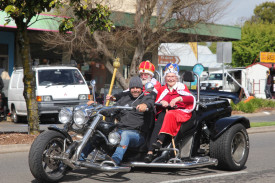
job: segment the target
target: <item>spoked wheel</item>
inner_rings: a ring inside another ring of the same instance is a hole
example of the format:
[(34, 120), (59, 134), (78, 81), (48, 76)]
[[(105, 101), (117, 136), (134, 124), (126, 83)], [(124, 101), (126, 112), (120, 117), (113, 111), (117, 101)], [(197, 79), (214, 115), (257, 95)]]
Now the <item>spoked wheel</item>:
[(53, 131), (49, 130), (51, 131), (46, 131), (42, 133), (36, 138), (31, 147), (29, 154), (29, 165), (31, 172), (36, 179), (43, 182), (54, 182), (58, 181), (64, 177), (66, 172), (67, 166), (60, 160), (54, 158), (55, 156), (59, 156), (63, 150), (64, 146), (64, 139), (65, 139), (64, 135), (56, 131)]
[(245, 135), (241, 132), (237, 132), (239, 133), (236, 133), (232, 140), (231, 145), (231, 155), (233, 160), (236, 164), (240, 163), (243, 158), (244, 158), (245, 154), (245, 150), (247, 145)]
[(237, 124), (233, 126), (232, 126), (217, 139), (215, 141), (211, 141), (210, 144), (210, 157), (218, 159), (218, 168), (226, 170), (231, 170), (235, 171), (243, 169), (244, 166), (247, 160), (249, 152), (249, 140), (247, 132), (245, 128), (242, 124)]

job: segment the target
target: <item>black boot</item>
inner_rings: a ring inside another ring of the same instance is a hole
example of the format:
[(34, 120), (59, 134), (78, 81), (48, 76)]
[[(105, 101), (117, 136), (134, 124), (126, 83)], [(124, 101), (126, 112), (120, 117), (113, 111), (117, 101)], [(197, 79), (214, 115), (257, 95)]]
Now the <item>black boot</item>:
[(144, 162), (147, 163), (148, 163), (152, 162), (153, 158), (153, 154), (147, 154), (145, 158), (144, 157)]
[(155, 149), (160, 149), (162, 147), (162, 143), (160, 141), (156, 141), (158, 142), (152, 144), (152, 147)]

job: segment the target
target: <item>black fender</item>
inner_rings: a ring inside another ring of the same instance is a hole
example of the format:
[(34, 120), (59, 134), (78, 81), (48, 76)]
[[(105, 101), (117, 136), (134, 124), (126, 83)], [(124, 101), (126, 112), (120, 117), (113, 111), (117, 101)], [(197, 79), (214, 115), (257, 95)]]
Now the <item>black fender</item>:
[(59, 132), (64, 135), (68, 140), (69, 138), (69, 140), (72, 144), (73, 141), (71, 137), (68, 133), (68, 132), (63, 129), (59, 128), (56, 126), (49, 126), (48, 128), (49, 130), (53, 130)]
[(228, 129), (232, 126), (238, 123), (241, 123), (246, 129), (249, 128), (250, 128), (250, 122), (248, 118), (241, 116), (232, 116), (228, 117), (222, 118), (216, 121), (214, 126), (213, 129), (210, 130), (211, 133), (210, 138), (213, 140), (217, 139), (220, 135), (221, 135)]

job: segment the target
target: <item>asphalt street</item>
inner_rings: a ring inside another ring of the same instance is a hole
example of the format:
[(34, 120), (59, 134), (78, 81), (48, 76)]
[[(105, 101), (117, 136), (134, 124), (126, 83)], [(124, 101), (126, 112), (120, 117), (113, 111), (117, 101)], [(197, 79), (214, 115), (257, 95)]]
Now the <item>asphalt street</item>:
[[(238, 115), (247, 117), (250, 121), (251, 122), (274, 122), (275, 120), (275, 110), (271, 110), (273, 111), (263, 111), (258, 113), (254, 113), (248, 114), (249, 113), (243, 114), (238, 114)], [(0, 122), (0, 133), (11, 133), (16, 132), (27, 133), (28, 131), (28, 126), (26, 123), (14, 124), (8, 120), (9, 121), (4, 121)], [(14, 144), (10, 145), (0, 145), (0, 153), (17, 152), (24, 151), (28, 151), (30, 148), (30, 144)], [(247, 130), (249, 134), (257, 133), (274, 132), (275, 132), (275, 126), (266, 126), (264, 127), (256, 127), (250, 128)], [(40, 130), (42, 131), (46, 130), (48, 126), (52, 125), (56, 125), (58, 127), (62, 128), (63, 124), (40, 124)]]

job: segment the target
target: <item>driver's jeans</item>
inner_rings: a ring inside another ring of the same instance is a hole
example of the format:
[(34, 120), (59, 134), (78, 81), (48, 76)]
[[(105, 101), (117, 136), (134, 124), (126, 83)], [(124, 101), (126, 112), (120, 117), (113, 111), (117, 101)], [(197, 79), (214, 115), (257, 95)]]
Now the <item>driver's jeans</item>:
[(144, 138), (138, 131), (134, 130), (118, 130), (117, 132), (121, 135), (121, 139), (120, 144), (116, 149), (113, 155), (112, 154), (112, 158), (117, 165), (119, 165), (122, 160), (125, 153), (128, 147), (137, 147), (141, 145), (145, 142)]
[[(144, 138), (138, 131), (134, 130), (118, 130), (117, 132), (121, 135), (121, 139), (120, 144), (116, 149), (113, 155), (112, 154), (112, 158), (117, 165), (119, 165), (128, 147), (137, 147), (141, 145), (145, 142)], [(90, 143), (86, 145), (82, 151), (81, 155), (79, 159), (80, 160), (84, 160), (92, 151), (94, 149)]]

